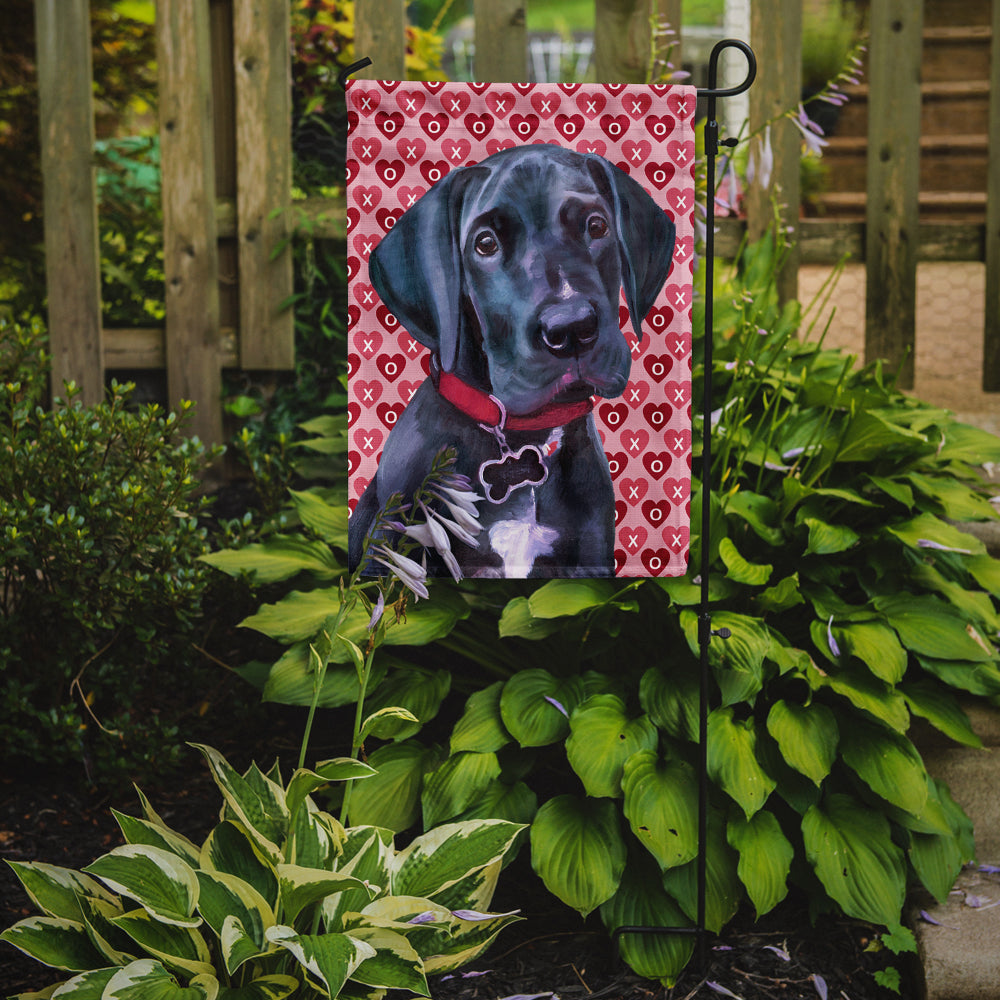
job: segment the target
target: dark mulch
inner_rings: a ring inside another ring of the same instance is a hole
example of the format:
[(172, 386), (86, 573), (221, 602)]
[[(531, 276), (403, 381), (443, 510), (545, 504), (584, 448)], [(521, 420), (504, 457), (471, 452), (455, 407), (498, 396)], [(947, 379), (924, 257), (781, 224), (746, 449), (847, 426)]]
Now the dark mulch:
[[(492, 948), (469, 968), (447, 979), (431, 978), (434, 1000), (493, 1000), (520, 995), (623, 1000), (682, 1000), (726, 996), (725, 989), (745, 1000), (784, 1000), (821, 997), (824, 984), (830, 1000), (886, 1000), (890, 995), (876, 985), (871, 975), (892, 963), (904, 973), (902, 997), (917, 995), (902, 963), (883, 952), (867, 951), (873, 932), (861, 923), (825, 918), (813, 928), (801, 903), (788, 902), (756, 926), (748, 915), (740, 915), (720, 938), (706, 942), (706, 969), (688, 969), (672, 991), (635, 975), (615, 958), (611, 944), (594, 916), (585, 923), (544, 892), (523, 856), (503, 874), (494, 907), (501, 910), (520, 908), (526, 920), (503, 932)], [(72, 782), (72, 776), (7, 775), (0, 779), (0, 859), (37, 860), (78, 869), (122, 841), (110, 807), (138, 815), (135, 795), (124, 791), (109, 797)], [(150, 793), (153, 804), (167, 823), (197, 840), (208, 832), (216, 818), (220, 799), (206, 769), (192, 751), (192, 767)], [(0, 996), (42, 987), (61, 978), (5, 944), (0, 944)], [(12, 872), (4, 864), (0, 868), (0, 927), (5, 927), (33, 912)], [(283, 719), (277, 719), (278, 736), (267, 745), (291, 748), (291, 727), (282, 737)], [(219, 741), (236, 764), (246, 758), (240, 745)]]

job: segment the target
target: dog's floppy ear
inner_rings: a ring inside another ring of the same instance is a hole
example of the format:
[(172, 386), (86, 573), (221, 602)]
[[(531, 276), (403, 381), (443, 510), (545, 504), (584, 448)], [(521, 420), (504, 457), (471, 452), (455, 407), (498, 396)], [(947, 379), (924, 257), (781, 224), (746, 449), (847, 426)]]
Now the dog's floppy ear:
[(588, 166), (595, 181), (613, 207), (622, 265), (622, 280), (633, 329), (637, 338), (642, 338), (641, 324), (658, 296), (670, 270), (675, 241), (675, 227), (664, 211), (642, 187), (626, 173), (602, 157), (587, 153)]
[(412, 336), (440, 356), (442, 371), (453, 369), (457, 351), (460, 319), (461, 275), (460, 217), (463, 195), (469, 184), (488, 171), (472, 166), (451, 171), (402, 214), (371, 254), (369, 264), (371, 282), (383, 301)]

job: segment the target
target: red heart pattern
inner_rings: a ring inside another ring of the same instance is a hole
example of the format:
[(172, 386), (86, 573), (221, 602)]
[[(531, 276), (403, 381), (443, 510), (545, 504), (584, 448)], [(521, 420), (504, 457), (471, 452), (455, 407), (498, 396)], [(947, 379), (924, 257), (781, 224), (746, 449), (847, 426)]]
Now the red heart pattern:
[(429, 372), (429, 355), (386, 308), (369, 282), (368, 259), (373, 248), (401, 214), (453, 169), (475, 163), (504, 148), (549, 142), (605, 158), (633, 177), (668, 212), (677, 230), (670, 280), (642, 322), (641, 336), (636, 336), (623, 295), (619, 317), (634, 359), (630, 382), (620, 397), (598, 401), (593, 414), (607, 456), (615, 491), (615, 569), (618, 576), (672, 576), (686, 573), (690, 535), (691, 281), (693, 267), (694, 149), (693, 116), (697, 97), (693, 88), (618, 84), (576, 85), (348, 82), (348, 121), (349, 338), (349, 506), (352, 511), (375, 471), (386, 437)]

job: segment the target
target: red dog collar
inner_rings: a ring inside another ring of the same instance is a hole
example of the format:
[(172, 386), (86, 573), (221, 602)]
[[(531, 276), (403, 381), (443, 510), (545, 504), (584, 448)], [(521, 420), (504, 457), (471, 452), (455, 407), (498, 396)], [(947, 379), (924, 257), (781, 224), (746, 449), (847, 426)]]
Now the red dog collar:
[(561, 426), (590, 413), (595, 405), (592, 399), (562, 403), (550, 403), (528, 414), (520, 415), (508, 415), (494, 397), (470, 385), (449, 372), (443, 372), (438, 376), (437, 385), (439, 393), (449, 402), (478, 423), (508, 431), (527, 431), (546, 430)]

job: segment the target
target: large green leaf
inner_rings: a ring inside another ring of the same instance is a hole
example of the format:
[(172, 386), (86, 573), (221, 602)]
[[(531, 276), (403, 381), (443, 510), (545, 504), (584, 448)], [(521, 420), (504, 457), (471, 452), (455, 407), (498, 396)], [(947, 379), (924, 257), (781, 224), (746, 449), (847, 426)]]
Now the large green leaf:
[(814, 690), (826, 688), (847, 700), (856, 707), (865, 711), (899, 732), (905, 732), (909, 725), (909, 713), (901, 693), (873, 676), (867, 669), (844, 666), (828, 674), (822, 672), (813, 665), (806, 672), (806, 678)]
[(711, 780), (739, 804), (748, 818), (760, 809), (777, 783), (764, 771), (757, 760), (755, 723), (752, 717), (742, 721), (734, 719), (732, 707), (714, 709), (709, 715), (708, 726), (707, 767)]
[[(612, 933), (621, 927), (649, 927), (682, 928), (691, 926), (691, 922), (672, 898), (663, 890), (655, 866), (640, 856), (630, 859), (617, 890), (611, 898), (601, 905), (600, 914), (606, 928)], [(672, 986), (689, 961), (694, 950), (694, 937), (690, 934), (623, 933), (619, 939), (620, 955), (637, 974)]]
[(255, 843), (243, 825), (232, 821), (224, 821), (216, 826), (203, 844), (200, 859), (200, 867), (206, 871), (232, 875), (249, 884), (273, 907), (277, 904), (277, 877), (273, 865)]
[(596, 607), (603, 606), (611, 599), (619, 588), (612, 581), (596, 579), (555, 579), (547, 582), (533, 592), (528, 599), (529, 610), (534, 618), (547, 619), (576, 615)]
[(772, 706), (767, 719), (767, 730), (778, 744), (783, 758), (792, 767), (809, 778), (818, 786), (831, 770), (835, 759), (839, 736), (839, 732), (834, 714), (828, 707), (817, 702), (803, 705), (779, 699)]
[(478, 797), (456, 819), (463, 820), (497, 818), (520, 824), (529, 825), (532, 821), (538, 809), (537, 796), (531, 788), (521, 781), (509, 785), (503, 779), (492, 782), (484, 788)]
[(444, 821), (453, 819), (474, 803), (499, 776), (501, 769), (495, 753), (460, 752), (452, 755), (436, 770), (426, 776), (421, 801), (425, 828), (433, 827)]
[(699, 732), (699, 705), (700, 687), (697, 672), (692, 668), (688, 670), (683, 662), (672, 666), (669, 673), (659, 667), (650, 667), (642, 676), (639, 689), (639, 704), (657, 726), (678, 740), (697, 741)]
[(950, 738), (963, 745), (976, 748), (983, 746), (982, 740), (974, 730), (968, 716), (951, 691), (931, 679), (910, 681), (903, 684), (900, 689), (912, 713), (925, 719)]
[(583, 683), (579, 677), (560, 679), (542, 669), (528, 669), (517, 673), (505, 683), (500, 700), (501, 715), (504, 726), (522, 746), (544, 746), (563, 739), (569, 731), (569, 716), (584, 697)]
[(926, 444), (926, 437), (896, 424), (869, 410), (865, 410), (858, 413), (852, 420), (840, 443), (835, 460), (840, 463), (868, 461), (882, 456), (885, 452), (894, 447)]
[(919, 492), (939, 506), (943, 516), (952, 521), (992, 520), (996, 517), (996, 513), (987, 498), (953, 476), (943, 475), (930, 476), (912, 472), (905, 477)]
[[(289, 864), (279, 864), (277, 868), (281, 898), (283, 918), (294, 922), (304, 908), (320, 901), (331, 895), (351, 889), (367, 889), (362, 881), (350, 875), (335, 871), (326, 871)], [(374, 895), (373, 889), (369, 895)]]
[(922, 669), (949, 686), (977, 695), (990, 697), (1000, 695), (1000, 670), (995, 664), (988, 662), (975, 663), (965, 660), (956, 661), (936, 659), (932, 657), (917, 656), (917, 659)]
[(270, 942), (290, 952), (305, 972), (333, 997), (337, 996), (347, 980), (365, 960), (375, 957), (377, 951), (371, 945), (347, 934), (335, 933), (316, 935), (299, 935), (289, 926), (278, 925), (268, 929), (267, 937)]
[(590, 696), (573, 711), (570, 721), (571, 733), (566, 742), (566, 754), (570, 765), (581, 780), (588, 796), (618, 798), (622, 795), (621, 787), (623, 767), (627, 759), (639, 750), (654, 750), (658, 741), (658, 732), (653, 722), (645, 715), (635, 719), (628, 719), (623, 701), (615, 695), (600, 695)]
[(906, 888), (905, 867), (902, 852), (892, 841), (889, 824), (884, 815), (843, 794), (832, 794), (823, 802), (810, 808), (803, 819), (802, 830), (807, 858), (827, 892), (841, 907), (848, 916), (887, 926), (899, 923)]
[[(738, 857), (726, 841), (726, 825), (721, 812), (711, 810), (707, 819), (705, 926), (714, 933), (719, 933), (736, 912), (745, 894), (737, 873)], [(668, 870), (662, 876), (664, 888), (679, 904), (686, 915), (692, 920), (697, 920), (698, 904), (698, 859)]]
[(739, 852), (737, 872), (755, 908), (758, 919), (772, 909), (788, 894), (787, 880), (794, 855), (794, 848), (785, 836), (774, 814), (762, 809), (749, 819), (737, 816), (730, 821), (727, 828), (727, 838), (730, 846)]
[(847, 765), (878, 795), (905, 811), (917, 815), (921, 814), (927, 799), (927, 774), (919, 754), (906, 736), (856, 718), (851, 719), (848, 738), (841, 740), (840, 752)]
[(395, 670), (372, 691), (366, 702), (366, 711), (373, 712), (392, 707), (399, 707), (411, 712), (417, 721), (408, 721), (404, 718), (388, 719), (381, 723), (377, 734), (379, 738), (401, 740), (409, 738), (417, 733), (422, 725), (435, 717), (452, 684), (450, 671), (410, 667)]
[(972, 624), (950, 606), (931, 596), (911, 596), (895, 594), (876, 597), (874, 601), (876, 608), (884, 614), (889, 623), (897, 632), (904, 646), (918, 654), (944, 660), (968, 660), (974, 662), (996, 661), (996, 652)]
[(626, 847), (621, 835), (616, 804), (606, 799), (582, 799), (567, 794), (548, 799), (540, 808), (532, 825), (530, 837), (532, 866), (551, 893), (585, 916), (611, 897), (617, 890), (625, 867)]
[(7, 942), (47, 966), (68, 971), (81, 971), (105, 966), (106, 962), (92, 944), (85, 927), (82, 923), (64, 918), (35, 916), (20, 921), (0, 933), (0, 940)]
[(377, 771), (376, 775), (352, 788), (350, 803), (350, 818), (352, 825), (368, 825), (386, 828), (399, 833), (414, 824), (420, 815), (420, 798), (425, 773), (435, 767), (439, 759), (438, 752), (412, 740), (381, 747), (369, 756), (369, 762)]
[(334, 781), (357, 780), (373, 777), (377, 772), (373, 767), (354, 758), (339, 757), (317, 763), (314, 770), (302, 768), (296, 770), (288, 784), (285, 797), (287, 810), (292, 814), (297, 812), (307, 797), (320, 788)]
[(156, 960), (143, 959), (134, 962), (119, 971), (108, 981), (101, 1000), (216, 1000), (219, 992), (219, 983), (211, 974), (201, 974), (192, 979), (187, 987), (180, 986), (174, 976)]
[(501, 638), (517, 637), (532, 640), (540, 640), (560, 631), (565, 627), (558, 619), (541, 619), (532, 615), (528, 597), (516, 597), (509, 601), (504, 608), (499, 621), (498, 633)]
[(972, 535), (944, 521), (929, 513), (922, 513), (909, 520), (889, 526), (885, 529), (909, 547), (920, 550), (936, 547), (972, 555), (983, 555), (986, 551), (984, 543)]
[(435, 899), (461, 880), (501, 861), (514, 842), (523, 826), (501, 820), (475, 820), (442, 825), (417, 837), (394, 858), (391, 879), (393, 893)]
[(451, 736), (450, 747), (452, 754), (461, 751), (494, 752), (509, 743), (511, 738), (502, 721), (500, 707), (500, 697), (503, 686), (503, 681), (498, 681), (474, 693), (468, 698), (463, 715), (455, 725)]
[(348, 522), (349, 510), (346, 504), (329, 504), (318, 492), (288, 490), (295, 510), (304, 525), (316, 534), (325, 542), (346, 551), (347, 547)]
[(268, 584), (288, 579), (302, 572), (308, 573), (322, 580), (332, 579), (344, 573), (344, 567), (339, 565), (327, 544), (295, 536), (274, 535), (262, 543), (252, 543), (237, 549), (222, 550), (204, 555), (201, 560), (232, 576), (249, 575), (256, 584)]
[(833, 627), (833, 633), (842, 651), (856, 657), (866, 664), (873, 675), (891, 685), (897, 684), (906, 672), (907, 654), (893, 630), (877, 622), (860, 622), (847, 624)]
[(142, 844), (127, 844), (114, 849), (84, 869), (88, 873), (97, 876), (113, 891), (136, 901), (155, 919), (164, 923), (184, 927), (196, 927), (202, 922), (195, 912), (199, 895), (198, 879), (192, 867), (170, 851)]
[(678, 760), (660, 760), (652, 749), (633, 754), (625, 763), (622, 784), (624, 795), (624, 813), (635, 836), (657, 861), (662, 870), (688, 863), (698, 852), (697, 780), (690, 766)]
[(770, 564), (757, 564), (751, 563), (742, 556), (730, 538), (724, 536), (719, 543), (719, 555), (727, 569), (727, 576), (735, 582), (749, 586), (764, 586), (770, 577), (774, 567)]
[[(764, 662), (771, 647), (770, 633), (761, 620), (750, 616), (729, 612), (715, 612), (712, 616), (712, 630), (717, 633), (724, 629), (729, 631), (728, 637), (714, 635), (709, 643), (708, 659), (722, 692), (724, 706), (746, 701), (752, 701), (763, 685)], [(682, 611), (680, 621), (693, 656), (700, 656), (698, 616), (692, 611)]]
[(833, 524), (814, 517), (805, 517), (802, 522), (808, 527), (808, 542), (805, 554), (826, 556), (841, 553), (853, 547), (858, 541), (860, 536), (850, 526)]
[[(357, 672), (353, 666), (330, 664), (323, 676), (318, 697), (315, 690), (317, 677), (310, 658), (310, 644), (304, 641), (291, 645), (271, 667), (263, 684), (262, 700), (281, 704), (310, 706), (315, 698), (317, 707), (334, 708), (356, 702), (360, 691)], [(376, 687), (385, 676), (388, 658), (381, 656), (375, 658), (368, 686)], [(337, 643), (337, 648), (343, 649), (343, 643)]]
[(186, 975), (209, 975), (214, 972), (207, 943), (199, 931), (189, 927), (178, 926), (160, 922), (142, 908), (112, 918), (112, 923), (126, 934), (149, 954), (162, 961), (169, 969), (182, 971)]

